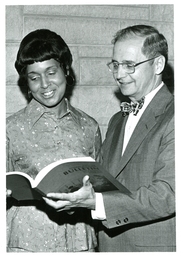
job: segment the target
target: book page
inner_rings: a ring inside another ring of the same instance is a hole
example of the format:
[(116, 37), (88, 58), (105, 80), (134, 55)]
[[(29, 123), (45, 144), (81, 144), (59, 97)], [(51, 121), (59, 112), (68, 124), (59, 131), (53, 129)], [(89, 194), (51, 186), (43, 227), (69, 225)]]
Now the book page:
[(61, 193), (66, 193), (73, 192), (81, 188), (83, 184), (83, 177), (87, 175), (90, 177), (90, 181), (95, 191), (98, 192), (114, 190), (118, 189), (106, 178), (101, 165), (97, 162), (93, 161), (76, 161), (74, 162), (67, 162), (63, 164), (59, 165), (55, 167), (43, 178), (35, 189), (41, 193), (45, 196), (50, 192)]
[(91, 161), (95, 162), (95, 160), (93, 158), (89, 157), (76, 157), (74, 158), (62, 159), (52, 163), (48, 165), (40, 171), (33, 182), (33, 187), (37, 187), (37, 186), (40, 182), (50, 171), (51, 170), (55, 167), (64, 163), (75, 162), (91, 162)]

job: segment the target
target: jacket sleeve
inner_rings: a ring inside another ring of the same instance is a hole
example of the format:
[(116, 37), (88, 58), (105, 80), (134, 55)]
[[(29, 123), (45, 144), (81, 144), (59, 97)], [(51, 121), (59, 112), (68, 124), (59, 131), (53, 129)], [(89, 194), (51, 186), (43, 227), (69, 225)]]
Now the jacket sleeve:
[(155, 160), (153, 173), (152, 177), (152, 181), (146, 186), (139, 186), (139, 188), (133, 191), (131, 196), (123, 194), (118, 191), (108, 192), (103, 193), (104, 204), (105, 208), (106, 216), (106, 220), (102, 223), (108, 228), (112, 228), (121, 226), (126, 225), (132, 223), (144, 223), (156, 221), (168, 218), (175, 214), (175, 174), (174, 161), (175, 157), (174, 148), (174, 124), (173, 117), (167, 125), (164, 133), (158, 146), (158, 158)]

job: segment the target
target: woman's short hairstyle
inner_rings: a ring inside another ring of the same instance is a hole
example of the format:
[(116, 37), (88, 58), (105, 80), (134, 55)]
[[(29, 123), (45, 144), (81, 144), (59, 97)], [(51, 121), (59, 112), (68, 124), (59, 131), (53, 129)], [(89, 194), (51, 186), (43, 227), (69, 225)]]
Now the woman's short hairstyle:
[(29, 33), (29, 34), (25, 36), (21, 42), (17, 55), (17, 58), (15, 62), (15, 67), (20, 76), (25, 76), (26, 72), (27, 65), (33, 64), (35, 62), (40, 62), (51, 59), (53, 58), (59, 62), (65, 74), (67, 74), (67, 69), (71, 69), (72, 59), (72, 55), (69, 49), (69, 48), (63, 39), (59, 35), (54, 32), (47, 29), (39, 29)]
[(118, 41), (120, 41), (131, 38), (134, 38), (134, 36), (142, 37), (144, 38), (144, 42), (141, 50), (144, 55), (148, 58), (152, 58), (156, 56), (161, 55), (165, 57), (165, 64), (167, 63), (168, 59), (168, 46), (167, 41), (163, 35), (159, 33), (159, 31), (155, 28), (151, 26), (145, 25), (134, 25), (118, 31), (111, 42), (114, 44)]

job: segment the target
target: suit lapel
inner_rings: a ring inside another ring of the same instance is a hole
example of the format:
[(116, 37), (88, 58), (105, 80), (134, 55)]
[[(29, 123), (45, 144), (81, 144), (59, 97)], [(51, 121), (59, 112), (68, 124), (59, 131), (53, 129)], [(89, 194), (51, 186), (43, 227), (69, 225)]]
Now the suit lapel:
[[(121, 172), (121, 171), (125, 166), (134, 154), (144, 139), (152, 128), (156, 123), (156, 121), (154, 115), (152, 111), (147, 111), (143, 116), (141, 120), (138, 123), (128, 143), (123, 155), (118, 163), (118, 167), (116, 170), (116, 178)], [(119, 171), (120, 169), (120, 173)]]
[[(168, 90), (166, 86), (163, 86), (158, 93), (157, 93), (152, 101), (144, 112), (135, 129), (131, 137), (122, 157), (117, 160), (117, 156), (116, 158), (117, 164), (114, 172), (114, 169), (112, 174), (116, 177), (120, 174), (125, 166), (134, 154), (142, 142), (149, 132), (154, 126), (156, 123), (156, 116), (161, 115), (164, 111), (165, 108), (172, 98), (172, 96)], [(124, 127), (123, 129), (123, 136), (124, 134)], [(121, 143), (120, 141), (117, 143)]]
[(124, 117), (120, 116), (122, 117), (118, 120), (118, 122), (115, 127), (114, 133), (111, 139), (111, 145), (109, 153), (109, 160), (108, 158), (109, 167), (111, 174), (115, 175), (116, 171), (115, 172), (117, 165), (118, 167), (119, 159), (121, 158), (122, 152), (123, 143), (125, 127), (128, 116)]

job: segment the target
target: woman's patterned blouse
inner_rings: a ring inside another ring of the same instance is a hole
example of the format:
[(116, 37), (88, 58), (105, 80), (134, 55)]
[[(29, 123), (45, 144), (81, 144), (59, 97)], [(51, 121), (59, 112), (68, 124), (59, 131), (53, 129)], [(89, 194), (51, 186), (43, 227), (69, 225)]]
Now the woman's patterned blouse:
[[(67, 112), (58, 119), (54, 114), (46, 109), (38, 102), (33, 99), (25, 108), (7, 118), (7, 171), (19, 171), (27, 173), (34, 178), (41, 169), (51, 163), (60, 159), (75, 157), (91, 156), (92, 158), (96, 159), (101, 146), (101, 135), (98, 123), (91, 117), (82, 111), (71, 106), (66, 98), (65, 101)], [(15, 251), (17, 250), (37, 252), (65, 252), (92, 251), (96, 246), (96, 238), (94, 229), (92, 225), (92, 221), (89, 210), (79, 209), (72, 214), (65, 212), (57, 212), (41, 201), (26, 202), (20, 203), (11, 200), (8, 205), (7, 216), (7, 251)]]

